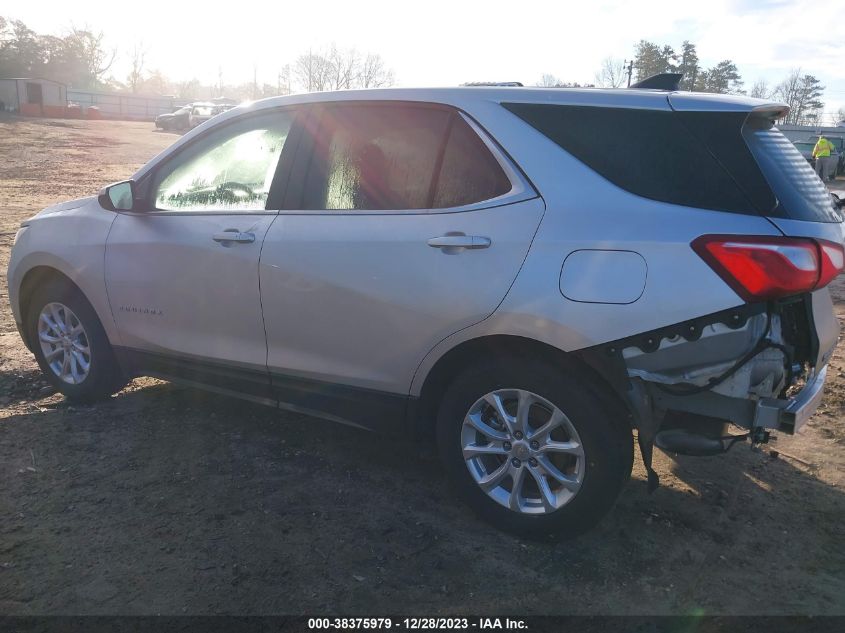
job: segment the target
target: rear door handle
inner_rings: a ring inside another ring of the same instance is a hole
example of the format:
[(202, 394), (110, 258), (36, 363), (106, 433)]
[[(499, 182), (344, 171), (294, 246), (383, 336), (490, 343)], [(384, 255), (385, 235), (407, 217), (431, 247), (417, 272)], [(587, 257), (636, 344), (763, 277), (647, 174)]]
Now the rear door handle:
[(232, 242), (239, 243), (251, 243), (255, 241), (255, 237), (254, 233), (248, 232), (241, 232), (234, 230), (229, 230), (220, 232), (214, 234), (212, 238), (214, 241), (222, 243)]
[(427, 241), (428, 245), (435, 248), (455, 248), (478, 249), (488, 248), (491, 244), (490, 238), (482, 236), (452, 235), (445, 235), (432, 238)]

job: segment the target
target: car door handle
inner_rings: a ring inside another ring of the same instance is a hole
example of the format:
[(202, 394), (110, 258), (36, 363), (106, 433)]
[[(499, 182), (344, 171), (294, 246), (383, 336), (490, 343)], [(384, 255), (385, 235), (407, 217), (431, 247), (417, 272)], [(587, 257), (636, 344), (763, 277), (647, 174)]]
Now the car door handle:
[(241, 243), (251, 243), (255, 241), (255, 237), (254, 233), (248, 232), (240, 232), (233, 230), (219, 232), (214, 234), (212, 238), (214, 241), (222, 243), (232, 242)]
[(490, 238), (482, 236), (454, 235), (445, 235), (432, 238), (427, 241), (428, 245), (435, 248), (455, 248), (478, 249), (488, 248), (491, 244)]

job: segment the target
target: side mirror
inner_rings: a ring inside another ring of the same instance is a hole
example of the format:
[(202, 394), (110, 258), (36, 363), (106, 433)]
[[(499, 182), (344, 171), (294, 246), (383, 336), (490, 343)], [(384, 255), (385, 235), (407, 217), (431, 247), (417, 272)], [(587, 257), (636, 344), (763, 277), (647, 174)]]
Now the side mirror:
[(131, 180), (121, 182), (112, 184), (104, 188), (98, 195), (98, 201), (103, 208), (113, 211), (130, 211), (134, 209), (135, 195), (135, 182)]

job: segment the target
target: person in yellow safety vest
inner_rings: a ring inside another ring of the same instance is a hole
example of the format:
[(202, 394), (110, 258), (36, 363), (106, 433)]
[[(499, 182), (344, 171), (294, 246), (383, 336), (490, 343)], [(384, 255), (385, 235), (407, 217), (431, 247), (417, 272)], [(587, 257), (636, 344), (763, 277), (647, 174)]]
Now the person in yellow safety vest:
[(823, 182), (827, 180), (830, 173), (831, 153), (835, 148), (833, 144), (821, 135), (820, 136), (812, 152), (812, 156), (816, 159), (815, 170)]

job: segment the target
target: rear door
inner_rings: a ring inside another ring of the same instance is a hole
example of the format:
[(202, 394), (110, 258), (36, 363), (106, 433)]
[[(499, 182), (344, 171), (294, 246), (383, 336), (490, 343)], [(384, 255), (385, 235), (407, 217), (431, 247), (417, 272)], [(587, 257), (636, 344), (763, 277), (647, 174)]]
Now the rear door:
[(458, 110), (426, 104), (349, 102), (314, 107), (293, 169), (284, 208), (267, 234), (261, 260), (260, 280), (268, 347), (268, 365), (278, 398), (290, 406), (318, 411), (366, 426), (391, 415), (401, 415), (413, 375), (426, 353), (443, 338), (489, 316), (503, 299), (524, 260), (545, 208), (527, 181), (483, 131)]

